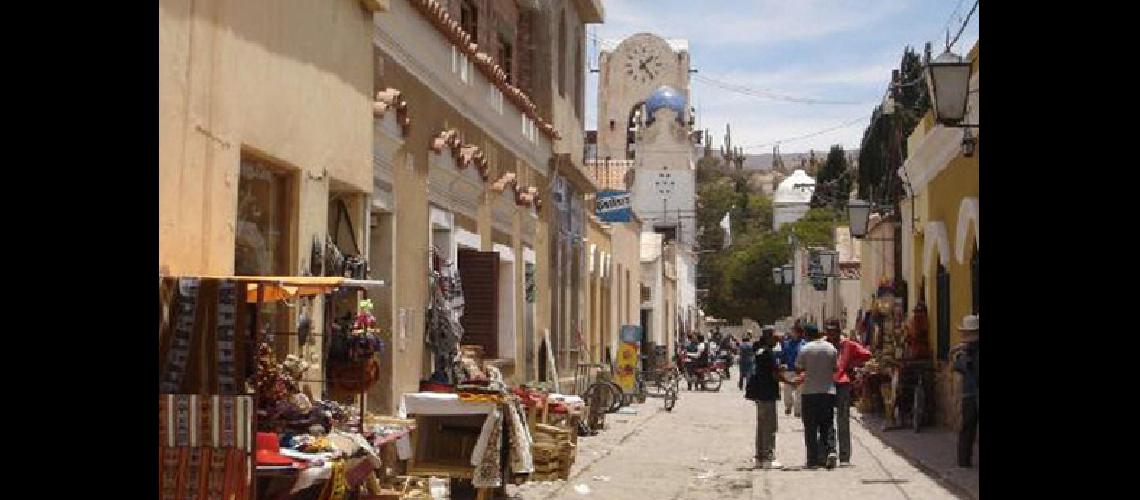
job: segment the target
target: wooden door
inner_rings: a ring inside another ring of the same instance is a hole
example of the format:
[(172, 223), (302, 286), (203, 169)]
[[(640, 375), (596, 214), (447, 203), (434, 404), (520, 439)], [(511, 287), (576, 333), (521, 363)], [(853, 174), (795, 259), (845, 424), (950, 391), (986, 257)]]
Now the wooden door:
[(498, 298), (499, 256), (497, 252), (483, 252), (459, 248), (458, 254), (459, 270), (465, 301), (464, 313), (460, 321), (465, 332), (461, 343), (467, 345), (479, 345), (483, 347), (485, 355), (489, 358), (497, 358), (501, 356), (498, 350)]

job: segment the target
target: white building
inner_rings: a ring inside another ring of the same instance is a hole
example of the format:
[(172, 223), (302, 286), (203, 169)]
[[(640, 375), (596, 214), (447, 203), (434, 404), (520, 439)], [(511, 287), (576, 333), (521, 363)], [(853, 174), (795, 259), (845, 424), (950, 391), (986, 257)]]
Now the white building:
[(781, 225), (799, 220), (809, 210), (816, 183), (803, 169), (797, 169), (787, 178), (780, 182), (773, 199), (773, 226), (776, 231)]

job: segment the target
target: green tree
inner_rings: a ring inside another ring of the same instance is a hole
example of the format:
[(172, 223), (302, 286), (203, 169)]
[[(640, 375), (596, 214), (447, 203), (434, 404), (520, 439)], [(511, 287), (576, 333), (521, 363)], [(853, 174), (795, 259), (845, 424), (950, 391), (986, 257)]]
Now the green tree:
[(845, 208), (851, 188), (851, 183), (849, 175), (849, 167), (845, 151), (840, 145), (833, 145), (830, 150), (822, 167), (819, 172), (811, 203), (812, 207), (831, 207), (840, 212)]
[(895, 173), (906, 159), (905, 141), (931, 106), (920, 57), (909, 45), (904, 50), (899, 66), (899, 78), (890, 91), (895, 103), (893, 112), (887, 115), (880, 105), (874, 109), (871, 121), (864, 133), (861, 145), (859, 161), (858, 194), (860, 198), (882, 204), (891, 204), (897, 201), (902, 193), (902, 184)]

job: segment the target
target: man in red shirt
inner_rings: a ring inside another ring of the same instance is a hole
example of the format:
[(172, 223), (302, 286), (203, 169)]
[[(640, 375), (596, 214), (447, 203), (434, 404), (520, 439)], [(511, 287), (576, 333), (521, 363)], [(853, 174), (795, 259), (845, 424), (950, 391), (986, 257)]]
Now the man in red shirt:
[(825, 331), (829, 341), (834, 345), (838, 352), (837, 365), (834, 379), (836, 390), (837, 447), (841, 466), (849, 466), (851, 455), (850, 422), (851, 392), (851, 379), (850, 372), (871, 358), (871, 352), (858, 342), (841, 335), (839, 320), (832, 319), (825, 322)]

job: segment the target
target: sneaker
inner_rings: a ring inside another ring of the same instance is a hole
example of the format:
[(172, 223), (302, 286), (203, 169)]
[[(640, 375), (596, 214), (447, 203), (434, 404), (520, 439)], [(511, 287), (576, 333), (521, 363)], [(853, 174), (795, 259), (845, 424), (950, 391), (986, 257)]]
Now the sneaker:
[(826, 469), (835, 469), (837, 461), (838, 458), (836, 454), (832, 453), (827, 456), (826, 461)]

